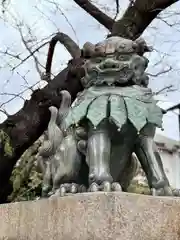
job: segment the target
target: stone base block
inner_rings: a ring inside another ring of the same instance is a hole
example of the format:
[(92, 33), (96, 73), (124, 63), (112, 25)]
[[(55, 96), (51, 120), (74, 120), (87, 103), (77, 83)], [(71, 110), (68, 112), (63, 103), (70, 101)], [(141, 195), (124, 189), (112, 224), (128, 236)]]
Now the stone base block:
[(0, 206), (0, 239), (17, 240), (104, 240), (180, 240), (180, 199), (176, 198), (162, 197), (156, 197), (125, 193), (87, 193), (85, 194), (78, 194), (74, 196), (29, 202), (14, 203)]

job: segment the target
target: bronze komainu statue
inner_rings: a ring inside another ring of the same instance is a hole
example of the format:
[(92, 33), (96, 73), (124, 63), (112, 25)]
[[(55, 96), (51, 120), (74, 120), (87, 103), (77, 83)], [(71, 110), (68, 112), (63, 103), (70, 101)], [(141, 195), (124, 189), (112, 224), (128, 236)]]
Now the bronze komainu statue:
[(62, 196), (66, 193), (73, 193), (85, 191), (127, 191), (130, 181), (133, 177), (137, 168), (137, 160), (134, 155), (136, 155), (146, 175), (150, 189), (154, 195), (173, 195), (169, 182), (164, 171), (162, 162), (156, 146), (153, 140), (156, 127), (161, 127), (162, 123), (162, 111), (156, 104), (151, 90), (148, 86), (148, 77), (145, 71), (148, 65), (148, 59), (144, 57), (144, 53), (150, 50), (143, 39), (138, 39), (134, 41), (118, 37), (111, 37), (95, 45), (88, 43), (84, 45), (82, 53), (86, 60), (84, 65), (85, 75), (81, 80), (84, 90), (79, 93), (75, 101), (71, 104), (71, 95), (66, 91), (62, 91), (62, 102), (59, 110), (54, 107), (50, 107), (51, 117), (47, 131), (47, 138), (44, 142), (39, 152), (39, 160), (42, 164), (44, 171), (43, 192), (43, 196), (55, 194)]

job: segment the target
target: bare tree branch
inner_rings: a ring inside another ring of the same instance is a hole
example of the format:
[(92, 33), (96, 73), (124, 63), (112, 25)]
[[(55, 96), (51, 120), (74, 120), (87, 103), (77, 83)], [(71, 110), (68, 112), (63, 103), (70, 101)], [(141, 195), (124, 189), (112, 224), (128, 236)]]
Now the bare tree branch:
[[(150, 23), (152, 22), (152, 20), (156, 18), (159, 13), (174, 3), (178, 1), (179, 0), (150, 0), (146, 1), (138, 0), (130, 0), (130, 1), (129, 5), (122, 18), (116, 22), (105, 14), (95, 6), (87, 0), (74, 0), (77, 4), (93, 17), (101, 24), (111, 31), (111, 34), (108, 36), (119, 36), (131, 39), (135, 39), (139, 37)], [(120, 7), (119, 6), (119, 0), (116, 0), (116, 8)]]
[[(0, 53), (3, 54), (7, 55), (20, 61), (19, 62), (19, 63), (10, 69), (13, 71), (21, 65), (31, 57), (35, 58), (34, 59), (35, 65), (37, 71), (40, 75), (41, 76), (42, 74), (39, 66), (43, 67), (41, 68), (45, 68), (38, 60), (38, 59), (35, 55), (36, 51), (37, 52), (48, 43), (50, 42), (46, 40), (48, 39), (54, 35), (55, 34), (51, 34), (50, 36), (44, 38), (39, 41), (37, 41), (36, 37), (33, 36), (31, 28), (26, 24), (25, 24), (21, 21), (20, 21), (15, 17), (12, 14), (11, 16), (16, 24), (12, 27), (14, 28), (19, 32), (22, 42), (29, 53), (29, 54), (27, 57), (23, 58), (21, 58), (21, 54), (22, 56), (23, 52), (16, 54), (11, 53), (8, 48), (4, 51), (1, 50)], [(23, 25), (24, 27), (25, 25), (28, 32), (28, 39), (26, 39), (22, 30)], [(33, 43), (34, 41), (35, 43), (35, 44)]]
[(39, 66), (40, 65), (43, 67), (38, 60), (38, 58), (34, 55), (36, 54), (33, 54), (31, 49), (28, 45), (28, 43), (25, 39), (23, 35), (21, 27), (18, 25), (19, 32), (21, 37), (21, 39), (24, 45), (30, 54), (34, 59), (36, 69), (40, 76), (40, 78), (42, 77), (42, 73)]
[(8, 117), (11, 115), (9, 114), (8, 114), (6, 110), (1, 108), (0, 111), (2, 113)]
[[(24, 58), (22, 58), (20, 57), (22, 53), (14, 54), (10, 52), (8, 48), (4, 51), (0, 50), (0, 53), (6, 55), (10, 56), (11, 57), (20, 61), (19, 63), (12, 68), (12, 72), (13, 71), (25, 62), (30, 58), (37, 52), (42, 48), (49, 43), (49, 40), (44, 42), (43, 42), (44, 40), (45, 39), (41, 39), (41, 43), (42, 42), (44, 43), (42, 43), (37, 47), (33, 50), (31, 50), (30, 54)], [(51, 34), (50, 37), (53, 35), (55, 34)], [(38, 42), (37, 46), (39, 44)]]
[(10, 56), (11, 57), (16, 59), (21, 60), (20, 55), (21, 54), (14, 54), (10, 52), (8, 48), (4, 51), (0, 50), (0, 53), (6, 55)]
[(13, 67), (12, 71), (19, 67), (21, 65), (25, 62), (37, 52), (43, 47), (49, 43), (49, 41), (47, 41), (43, 43), (42, 44), (32, 51), (31, 52), (28, 56), (23, 59), (21, 59), (21, 62), (14, 67)]
[(4, 14), (6, 10), (8, 4), (9, 4), (7, 0), (1, 0), (2, 10), (3, 15)]
[(165, 110), (166, 112), (171, 111), (178, 109), (180, 109), (180, 103), (177, 104)]
[(157, 77), (163, 74), (170, 72), (172, 69), (172, 68), (170, 65), (168, 69), (163, 69), (165, 70), (160, 71), (155, 74), (148, 73), (149, 76), (153, 77)]
[[(68, 18), (64, 12), (63, 10), (62, 12), (62, 10), (57, 2), (54, 1), (56, 0), (45, 0), (48, 2), (54, 5), (55, 6), (57, 11), (61, 13), (59, 14), (63, 14), (62, 15), (65, 19), (67, 23), (70, 27), (71, 28), (73, 33), (75, 34), (73, 35), (77, 38), (76, 39), (78, 43), (78, 39), (76, 33), (76, 32), (71, 22), (70, 22)], [(47, 17), (44, 13), (44, 12), (41, 11), (41, 13), (45, 16), (46, 16), (47, 19), (53, 23), (54, 26), (54, 22), (52, 22), (52, 20)], [(57, 32), (59, 32), (59, 28), (56, 29), (58, 29)]]
[(173, 85), (171, 84), (167, 86), (166, 86), (154, 93), (154, 95), (158, 95), (165, 91), (166, 90), (172, 89)]
[(114, 19), (115, 21), (117, 17), (117, 16), (119, 13), (119, 0), (115, 0), (116, 4), (116, 13)]
[[(33, 87), (34, 87), (38, 84), (41, 82), (39, 81), (37, 82), (31, 86), (30, 86), (17, 94), (6, 94), (9, 95), (14, 96), (8, 100), (7, 101), (2, 103), (1, 105), (0, 103), (0, 108), (1, 108), (12, 101), (18, 97), (24, 100), (25, 102), (25, 100), (21, 95), (27, 91), (30, 90), (33, 92), (34, 92)], [(3, 94), (4, 93), (0, 94), (3, 95)]]
[[(6, 93), (0, 93), (0, 96), (12, 96), (21, 98), (24, 102), (25, 100), (20, 94)], [(0, 106), (1, 108), (1, 104)]]
[(147, 0), (149, 1), (141, 0), (137, 0), (132, 2), (134, 3), (129, 5), (122, 18), (116, 22), (113, 26), (112, 33), (113, 36), (119, 36), (131, 39), (135, 39), (139, 37), (147, 27), (152, 21), (152, 20), (156, 18), (159, 13), (174, 3), (178, 1), (179, 0)]
[(49, 81), (51, 77), (51, 70), (52, 62), (54, 51), (56, 44), (58, 41), (65, 46), (65, 47), (74, 59), (79, 58), (81, 54), (81, 51), (78, 45), (67, 35), (59, 32), (51, 39), (49, 46), (47, 58), (46, 67), (46, 72), (42, 79), (43, 80)]
[(101, 24), (105, 27), (110, 31), (112, 30), (113, 26), (113, 25), (115, 21), (100, 10), (95, 6), (88, 0), (74, 0), (74, 2), (75, 2), (83, 9), (99, 22)]

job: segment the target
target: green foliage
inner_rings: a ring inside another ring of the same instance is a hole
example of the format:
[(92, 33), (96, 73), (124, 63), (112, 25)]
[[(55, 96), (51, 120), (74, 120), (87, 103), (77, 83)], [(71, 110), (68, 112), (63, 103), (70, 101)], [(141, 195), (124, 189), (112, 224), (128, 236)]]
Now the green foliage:
[(13, 155), (13, 151), (14, 151), (11, 145), (9, 136), (2, 130), (0, 130), (0, 141), (2, 144), (4, 148), (4, 155), (7, 156), (11, 157)]
[(13, 172), (12, 178), (13, 186), (13, 191), (11, 195), (9, 196), (9, 200), (13, 202), (16, 201), (21, 201), (34, 200), (38, 197), (40, 196), (41, 192), (42, 174), (37, 172), (35, 167), (34, 165), (30, 171), (29, 172), (27, 176), (26, 171), (23, 167), (22, 169), (19, 165)]
[(150, 195), (150, 190), (147, 184), (141, 184), (134, 180), (133, 180), (129, 187), (128, 188), (128, 192), (135, 193), (139, 194)]
[(13, 191), (11, 195), (9, 197), (10, 202), (21, 201), (33, 200), (40, 196), (41, 192), (42, 174), (37, 171), (36, 162), (36, 155), (40, 142), (37, 142), (33, 145), (26, 151), (18, 162), (17, 166), (14, 169), (12, 174), (11, 179), (13, 186)]

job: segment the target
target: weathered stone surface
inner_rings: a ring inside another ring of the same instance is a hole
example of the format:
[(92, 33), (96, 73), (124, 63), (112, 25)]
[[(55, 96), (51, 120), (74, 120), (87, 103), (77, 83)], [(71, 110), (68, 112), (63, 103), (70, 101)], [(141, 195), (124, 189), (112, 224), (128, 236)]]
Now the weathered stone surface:
[(86, 194), (78, 194), (75, 196), (30, 202), (25, 202), (9, 204), (0, 206), (0, 239), (19, 240), (76, 240), (108, 240), (112, 239), (115, 240), (180, 240), (180, 199), (176, 198), (160, 197), (156, 197), (124, 193), (88, 193)]

